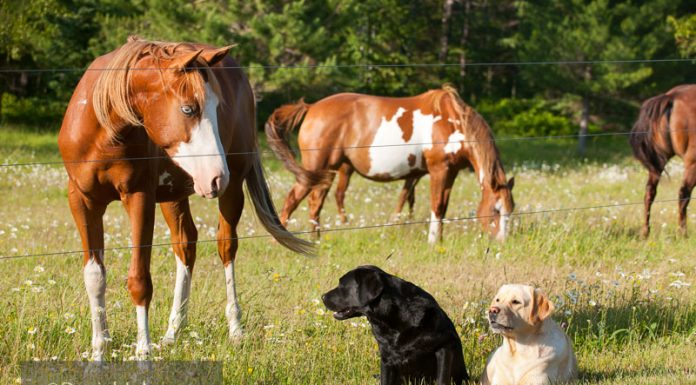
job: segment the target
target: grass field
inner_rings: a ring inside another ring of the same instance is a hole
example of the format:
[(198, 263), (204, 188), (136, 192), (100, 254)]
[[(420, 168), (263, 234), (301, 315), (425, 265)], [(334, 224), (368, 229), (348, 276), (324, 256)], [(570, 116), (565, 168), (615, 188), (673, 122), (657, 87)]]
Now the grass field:
[[(646, 242), (638, 238), (646, 173), (631, 159), (626, 136), (594, 138), (585, 160), (574, 157), (574, 141), (499, 141), (507, 173), (516, 177), (515, 195), (517, 213), (563, 208), (639, 203), (635, 205), (515, 216), (510, 240), (501, 245), (481, 235), (476, 222), (460, 221), (445, 224), (445, 241), (433, 247), (426, 245), (426, 224), (348, 231), (327, 231), (322, 234), (316, 259), (294, 255), (266, 238), (242, 240), (236, 266), (246, 337), (236, 345), (226, 340), (224, 275), (213, 243), (200, 243), (194, 277), (188, 326), (174, 347), (154, 347), (154, 360), (222, 360), (227, 384), (376, 384), (379, 362), (376, 345), (364, 318), (337, 322), (319, 301), (320, 295), (335, 285), (342, 274), (359, 264), (375, 264), (430, 291), (450, 316), (460, 332), (469, 373), (478, 378), (490, 351), (500, 343), (500, 337), (489, 333), (484, 311), (499, 285), (510, 282), (531, 283), (544, 289), (556, 304), (555, 320), (566, 325), (578, 357), (583, 384), (696, 384), (696, 240), (679, 236), (676, 230), (676, 201), (653, 205), (653, 234)], [(0, 260), (0, 382), (18, 383), (20, 362), (28, 360), (84, 360), (90, 345), (89, 309), (82, 279), (80, 254)], [(0, 168), (0, 254), (8, 256), (80, 249), (79, 239), (66, 204), (66, 176), (61, 164)], [(116, 361), (133, 359), (136, 332), (135, 315), (125, 285), (129, 257), (125, 250), (106, 252), (108, 274), (107, 313), (113, 342), (107, 356)], [(395, 203), (401, 183), (381, 184), (355, 177), (345, 202), (352, 219), (349, 225), (339, 227), (332, 197), (325, 207), (323, 223), (328, 230), (385, 223)], [(0, 163), (59, 160), (53, 134), (1, 127), (0, 132)], [(171, 248), (160, 247), (153, 250), (153, 276), (155, 291), (150, 318), (152, 339), (157, 342), (165, 332), (173, 288), (175, 265)], [(464, 217), (474, 214), (480, 191), (471, 175), (462, 172), (455, 186), (447, 217)], [(113, 203), (105, 219), (107, 248), (128, 245), (128, 223), (119, 204)], [(216, 202), (193, 197), (192, 203), (201, 239), (213, 239), (216, 226)], [(293, 179), (269, 153), (263, 157), (276, 202), (279, 206)], [(674, 160), (660, 186), (657, 200), (676, 199), (681, 177), (681, 163)], [(418, 186), (414, 221), (429, 218), (427, 177)], [(239, 229), (241, 236), (265, 234), (250, 210), (246, 210)], [(289, 228), (300, 231), (309, 228), (305, 203)], [(166, 226), (158, 212), (154, 243), (168, 242)], [(691, 229), (696, 229), (695, 215), (690, 214)]]

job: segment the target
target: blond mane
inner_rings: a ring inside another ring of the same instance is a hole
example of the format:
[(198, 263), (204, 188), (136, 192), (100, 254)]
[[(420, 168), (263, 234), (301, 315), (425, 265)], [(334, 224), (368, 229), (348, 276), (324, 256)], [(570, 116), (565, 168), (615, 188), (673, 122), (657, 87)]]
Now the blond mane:
[(462, 100), (455, 88), (449, 84), (444, 84), (440, 90), (436, 90), (433, 95), (433, 105), (436, 113), (441, 114), (444, 106), (444, 102), (449, 99), (449, 104), (456, 116), (455, 119), (463, 132), (469, 137), (473, 137), (470, 147), (482, 170), (484, 170), (485, 178), (484, 182), (494, 189), (507, 185), (507, 183), (497, 147), (495, 143), (492, 131), (487, 123), (480, 114)]
[[(128, 42), (118, 49), (106, 68), (98, 69), (102, 71), (94, 85), (93, 106), (98, 122), (106, 131), (111, 140), (118, 141), (121, 128), (128, 126), (141, 126), (142, 122), (132, 103), (132, 80), (137, 71), (156, 71), (162, 83), (163, 91), (169, 90), (178, 96), (193, 95), (199, 108), (205, 105), (205, 81), (199, 71), (191, 71), (180, 69), (182, 74), (177, 81), (172, 84), (165, 84), (163, 71), (171, 69), (162, 66), (161, 61), (171, 60), (183, 52), (191, 52), (196, 50), (191, 44), (141, 40), (136, 37), (129, 37)], [(205, 63), (198, 61), (200, 65), (205, 66), (208, 79), (214, 92), (221, 96), (219, 84), (215, 76)], [(152, 61), (144, 61), (149, 56)], [(143, 60), (143, 65), (137, 66)]]

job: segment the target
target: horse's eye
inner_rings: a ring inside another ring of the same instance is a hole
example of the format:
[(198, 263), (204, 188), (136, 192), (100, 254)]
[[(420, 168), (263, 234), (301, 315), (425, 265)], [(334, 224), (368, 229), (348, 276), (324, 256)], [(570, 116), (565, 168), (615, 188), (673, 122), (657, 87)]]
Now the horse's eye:
[(191, 116), (195, 113), (195, 109), (193, 106), (189, 105), (182, 105), (181, 108), (182, 113), (186, 115), (187, 116)]
[(521, 304), (521, 302), (517, 300), (513, 300), (512, 303), (513, 305), (517, 305)]

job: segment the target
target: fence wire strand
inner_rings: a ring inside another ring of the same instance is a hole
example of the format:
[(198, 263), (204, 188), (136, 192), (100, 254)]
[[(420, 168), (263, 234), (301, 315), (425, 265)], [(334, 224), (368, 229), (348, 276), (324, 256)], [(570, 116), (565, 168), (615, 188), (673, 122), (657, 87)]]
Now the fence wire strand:
[[(206, 154), (175, 156), (164, 155), (148, 157), (130, 157), (106, 159), (95, 159), (59, 161), (26, 162), (10, 163), (1, 163), (0, 167), (21, 167), (43, 165), (54, 165), (84, 163), (115, 162), (124, 161), (136, 161), (156, 159), (167, 159), (228, 156), (239, 155), (262, 154), (274, 154), (273, 150), (256, 150), (254, 151), (228, 152), (221, 154)], [(481, 140), (466, 140), (456, 141), (456, 143), (469, 144), (475, 143), (492, 142), (515, 141), (554, 140), (555, 139), (576, 139), (580, 137), (602, 137), (636, 135), (646, 135), (652, 133), (649, 131), (624, 131), (620, 132), (596, 133), (580, 135), (576, 134), (537, 136), (524, 136), (504, 137)], [(448, 141), (436, 141), (432, 142), (408, 143), (401, 143), (374, 145), (362, 145), (335, 147), (307, 148), (306, 149), (292, 148), (292, 151), (302, 153), (320, 151), (329, 151), (372, 148), (383, 148), (413, 146), (423, 146), (445, 144), (451, 143)], [(696, 130), (696, 129), (670, 129), (669, 132)]]
[[(284, 65), (258, 65), (236, 66), (222, 66), (210, 67), (215, 70), (236, 69), (252, 70), (257, 69), (274, 69), (278, 70), (285, 69), (349, 69), (404, 68), (430, 68), (463, 67), (490, 67), (544, 65), (584, 65), (664, 63), (695, 62), (696, 58), (667, 58), (665, 59), (626, 59), (604, 60), (557, 60), (545, 61), (541, 60), (533, 61), (498, 62), (444, 63), (402, 63), (348, 64)], [(101, 71), (136, 70), (167, 70), (173, 68), (167, 67), (100, 68), (62, 67), (64, 68), (8, 68), (0, 69), (0, 73), (31, 73)]]
[[(109, 251), (130, 250), (138, 248), (143, 248), (166, 247), (177, 245), (183, 245), (238, 240), (272, 238), (271, 234), (261, 234), (259, 235), (254, 235), (217, 239), (209, 239), (185, 242), (178, 242), (156, 243), (138, 246), (120, 246), (108, 248), (87, 250), (90, 252), (95, 251)], [(530, 211), (516, 212), (509, 214), (512, 217), (518, 217), (532, 215), (591, 210), (643, 205), (645, 202), (628, 202), (626, 203), (619, 203), (602, 205), (559, 208)], [(387, 228), (403, 226), (418, 225), (428, 224), (441, 221), (425, 220), (394, 223), (388, 223), (362, 226), (327, 228), (321, 228), (319, 232), (336, 232), (353, 231), (369, 229)], [(26, 258), (46, 257), (79, 254), (84, 253), (86, 250), (74, 250), (70, 251), (66, 251), (17, 255), (0, 256), (0, 261), (7, 260), (14, 260)], [(469, 221), (490, 218), (494, 216), (462, 216), (464, 217), (443, 218), (441, 222), (443, 224), (454, 222)], [(664, 203), (686, 201), (690, 201), (692, 198), (684, 198), (680, 199), (672, 199), (656, 200), (652, 203)], [(289, 232), (296, 236), (300, 235), (313, 234), (315, 230)]]

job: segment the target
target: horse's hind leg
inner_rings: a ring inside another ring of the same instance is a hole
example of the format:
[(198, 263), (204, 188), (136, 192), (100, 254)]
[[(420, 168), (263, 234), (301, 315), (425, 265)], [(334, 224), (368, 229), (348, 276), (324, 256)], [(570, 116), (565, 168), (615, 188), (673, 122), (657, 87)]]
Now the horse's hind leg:
[(128, 214), (131, 225), (132, 253), (128, 276), (127, 286), (136, 309), (138, 333), (137, 333), (136, 356), (139, 360), (148, 358), (150, 353), (150, 340), (148, 320), (148, 313), (153, 291), (150, 269), (151, 249), (153, 235), (155, 210), (154, 189), (150, 191), (145, 191), (123, 194), (121, 200)]
[(244, 205), (243, 180), (239, 175), (233, 173), (230, 178), (230, 182), (226, 191), (219, 199), (219, 223), (217, 237), (218, 252), (224, 267), (227, 297), (227, 302), (225, 310), (225, 314), (228, 321), (229, 333), (230, 340), (236, 340), (242, 337), (241, 312), (237, 299), (235, 280), (235, 276), (234, 263), (238, 246), (238, 235), (236, 229), (240, 219)]
[(283, 207), (279, 216), (282, 226), (287, 226), (288, 219), (297, 208), (301, 201), (311, 192), (310, 188), (297, 182), (293, 186), (288, 194)]
[(416, 177), (414, 178), (407, 178), (404, 182), (404, 184), (399, 197), (396, 208), (392, 216), (391, 221), (394, 222), (398, 220), (401, 216), (404, 204), (408, 201), (409, 209), (409, 213), (408, 217), (412, 218), (413, 213), (413, 209), (415, 202), (415, 187), (418, 182), (420, 178)]
[(344, 163), (338, 170), (338, 178), (337, 185), (335, 193), (335, 197), (337, 205), (339, 217), (342, 224), (346, 224), (348, 222), (347, 219), (344, 205), (345, 195), (350, 182), (350, 178), (354, 170), (352, 166), (348, 163)]
[(660, 174), (655, 173), (650, 170), (648, 177), (645, 194), (644, 201), (645, 210), (644, 215), (644, 225), (641, 234), (643, 238), (647, 238), (650, 232), (650, 225), (651, 207), (656, 196), (657, 190), (657, 186), (659, 182), (660, 178)]
[(80, 235), (84, 252), (83, 265), (83, 277), (89, 301), (92, 327), (92, 353), (91, 358), (95, 361), (102, 361), (104, 352), (110, 337), (107, 326), (105, 301), (106, 281), (106, 271), (104, 263), (104, 251), (103, 222), (102, 217), (107, 206), (87, 200), (72, 183), (68, 184), (68, 199), (73, 217)]
[(188, 301), (190, 294), (192, 272), (196, 258), (196, 242), (198, 238), (197, 230), (191, 215), (188, 197), (178, 202), (164, 202), (160, 204), (161, 210), (170, 230), (173, 248), (175, 255), (177, 270), (173, 302), (167, 331), (162, 343), (168, 344), (174, 342), (180, 329), (185, 325), (187, 318)]
[(693, 160), (689, 159), (685, 159), (685, 167), (683, 183), (679, 191), (679, 227), (682, 234), (686, 235), (687, 219), (687, 209), (693, 189), (696, 184), (696, 159)]
[(323, 207), (324, 202), (330, 187), (325, 187), (321, 186), (314, 189), (310, 195), (309, 199), (309, 203), (310, 221), (312, 225), (312, 229), (314, 236), (318, 238), (320, 234), (320, 213)]

